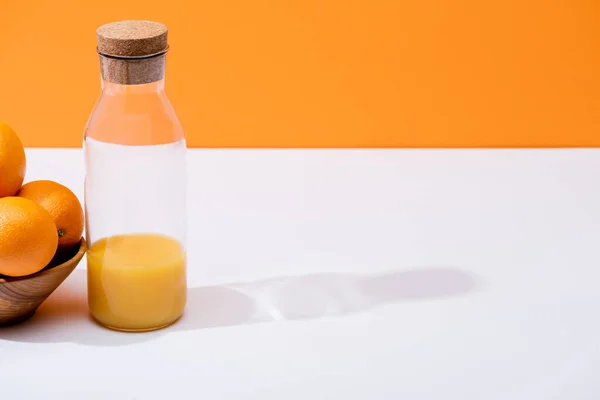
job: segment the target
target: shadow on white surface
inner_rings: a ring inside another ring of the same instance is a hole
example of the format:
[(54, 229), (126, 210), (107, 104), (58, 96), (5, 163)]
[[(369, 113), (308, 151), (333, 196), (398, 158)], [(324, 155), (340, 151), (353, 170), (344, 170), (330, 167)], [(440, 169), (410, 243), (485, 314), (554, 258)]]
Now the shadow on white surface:
[(86, 270), (76, 270), (54, 294), (44, 303), (30, 320), (22, 324), (0, 329), (0, 340), (40, 343), (55, 343), (68, 342), (96, 346), (117, 346), (148, 341), (173, 332), (279, 321), (304, 320), (340, 316), (366, 311), (376, 307), (394, 303), (444, 298), (466, 294), (478, 289), (479, 281), (472, 273), (452, 268), (420, 268), (411, 270), (400, 270), (377, 275), (321, 274), (282, 277), (261, 281), (189, 289), (186, 313), (176, 324), (160, 331), (145, 333), (120, 333), (103, 328), (93, 322), (88, 314), (86, 291)]

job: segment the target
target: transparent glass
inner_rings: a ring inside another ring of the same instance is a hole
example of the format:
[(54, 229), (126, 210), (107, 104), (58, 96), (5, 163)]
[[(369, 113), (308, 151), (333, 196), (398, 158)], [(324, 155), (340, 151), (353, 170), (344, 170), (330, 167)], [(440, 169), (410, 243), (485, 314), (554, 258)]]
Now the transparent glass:
[[(184, 133), (174, 110), (164, 90), (164, 74), (156, 81), (140, 84), (122, 84), (108, 81), (103, 70), (102, 77), (102, 93), (89, 119), (85, 130), (84, 145), (86, 174), (85, 183), (85, 196), (88, 285), (88, 301), (90, 313), (97, 322), (109, 328), (126, 331), (145, 331), (159, 329), (177, 321), (184, 312), (187, 295), (186, 268), (186, 143)], [(123, 61), (123, 68), (127, 68), (127, 63), (157, 62), (145, 60)], [(104, 56), (100, 55), (100, 62), (103, 67)]]

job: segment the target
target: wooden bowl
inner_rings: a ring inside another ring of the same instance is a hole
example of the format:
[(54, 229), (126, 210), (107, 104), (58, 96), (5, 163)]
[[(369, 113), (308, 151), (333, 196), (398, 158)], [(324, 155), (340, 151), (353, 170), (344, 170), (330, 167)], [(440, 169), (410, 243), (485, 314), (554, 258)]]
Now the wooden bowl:
[(86, 250), (86, 241), (82, 238), (78, 246), (74, 246), (74, 248), (58, 252), (50, 263), (42, 270), (34, 274), (22, 277), (7, 277), (0, 274), (0, 326), (16, 324), (27, 320), (32, 317), (40, 305), (57, 289), (76, 267), (83, 257)]

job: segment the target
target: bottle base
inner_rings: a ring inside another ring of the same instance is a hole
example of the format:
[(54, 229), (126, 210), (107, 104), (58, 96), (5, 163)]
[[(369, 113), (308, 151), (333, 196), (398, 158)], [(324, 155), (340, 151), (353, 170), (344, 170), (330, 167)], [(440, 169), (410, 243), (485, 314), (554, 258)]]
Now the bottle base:
[(177, 323), (181, 319), (182, 315), (170, 322), (157, 326), (153, 326), (141, 328), (131, 328), (114, 326), (109, 324), (105, 324), (96, 318), (90, 312), (90, 317), (95, 323), (104, 328), (115, 331), (119, 332), (132, 333), (140, 333), (156, 331), (164, 329)]

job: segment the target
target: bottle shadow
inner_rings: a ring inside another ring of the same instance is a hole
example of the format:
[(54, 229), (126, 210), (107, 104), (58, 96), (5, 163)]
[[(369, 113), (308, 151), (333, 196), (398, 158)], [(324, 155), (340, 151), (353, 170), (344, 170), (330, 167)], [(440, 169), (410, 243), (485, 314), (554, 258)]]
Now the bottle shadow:
[(69, 342), (93, 346), (118, 346), (147, 341), (172, 332), (281, 321), (304, 320), (340, 316), (362, 312), (383, 305), (404, 302), (444, 298), (462, 295), (472, 292), (481, 286), (480, 279), (470, 272), (453, 268), (419, 268), (410, 270), (398, 270), (376, 275), (360, 275), (331, 273), (296, 276), (285, 276), (266, 280), (188, 289), (188, 301), (185, 314), (177, 323), (160, 331), (128, 334), (112, 331), (97, 325), (89, 316), (87, 306), (85, 270), (75, 270), (59, 289), (42, 305), (30, 320), (15, 326), (0, 328), (0, 339), (9, 341), (41, 343), (58, 343)]

